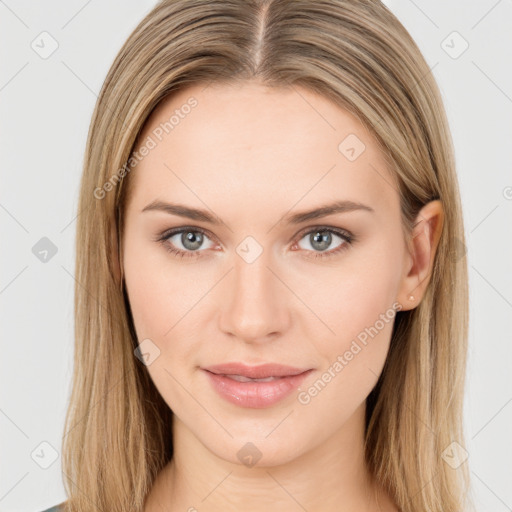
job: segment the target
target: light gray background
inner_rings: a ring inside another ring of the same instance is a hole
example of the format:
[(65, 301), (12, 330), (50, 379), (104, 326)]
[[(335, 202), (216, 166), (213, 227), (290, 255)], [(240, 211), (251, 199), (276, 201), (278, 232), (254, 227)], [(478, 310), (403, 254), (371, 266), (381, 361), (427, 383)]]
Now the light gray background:
[[(39, 466), (52, 462), (50, 445), (59, 450), (70, 387), (73, 346), (74, 237), (77, 195), (87, 131), (97, 94), (117, 51), (142, 17), (155, 5), (154, 0), (39, 2), (0, 0), (0, 163), (1, 174), (0, 195), (1, 256), (0, 271), (1, 356), (0, 389), (0, 511), (38, 511), (65, 500), (59, 452), (47, 470)], [(465, 424), (473, 488), (478, 510), (493, 512), (512, 510), (512, 339), (509, 328), (512, 317), (512, 70), (512, 0), (454, 1), (390, 0), (386, 2), (418, 42), (442, 90), (454, 140), (467, 234), (471, 298), (470, 355)], [(50, 238), (58, 252), (44, 264), (31, 250), (42, 237)], [(59, 43), (55, 52), (44, 60), (32, 47), (45, 38), (45, 50), (51, 49), (49, 36), (39, 36), (45, 30)], [(458, 56), (466, 41), (470, 47)]]

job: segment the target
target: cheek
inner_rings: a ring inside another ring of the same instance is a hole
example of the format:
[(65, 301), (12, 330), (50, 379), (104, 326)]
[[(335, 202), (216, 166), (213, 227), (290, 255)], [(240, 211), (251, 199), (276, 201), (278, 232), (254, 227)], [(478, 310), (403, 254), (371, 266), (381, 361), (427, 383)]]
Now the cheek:
[[(353, 338), (366, 328), (375, 324), (384, 313), (393, 308), (399, 288), (401, 273), (401, 258), (397, 251), (383, 240), (372, 244), (342, 260), (337, 266), (319, 271), (310, 280), (308, 295), (314, 302), (314, 307), (335, 333), (332, 338), (338, 338), (342, 342)], [(321, 287), (311, 288), (311, 283), (322, 283)], [(303, 286), (308, 286), (305, 281)]]
[(146, 247), (140, 243), (131, 243), (127, 237), (124, 264), (125, 281), (137, 338), (139, 343), (148, 338), (158, 347), (159, 355), (147, 368), (153, 381), (168, 405), (179, 403), (181, 399), (186, 400), (180, 387), (172, 377), (181, 382), (189, 378), (200, 363), (200, 357), (205, 355), (201, 349), (202, 338), (198, 323), (200, 318), (204, 319), (204, 301), (214, 282), (210, 273), (200, 270), (197, 265), (176, 263), (163, 248)]
[[(321, 314), (322, 320), (335, 332), (322, 341), (318, 348), (324, 355), (324, 369), (330, 368), (337, 376), (335, 380), (344, 391), (337, 396), (346, 396), (346, 389), (353, 389), (364, 398), (374, 385), (386, 359), (396, 314), (400, 307), (396, 300), (401, 275), (400, 256), (393, 247), (383, 241), (366, 250), (361, 252), (336, 269), (329, 280), (323, 279), (324, 289), (323, 294), (315, 293), (316, 301), (315, 307)], [(337, 361), (336, 368), (331, 368)]]
[(198, 280), (192, 279), (194, 274), (169, 263), (171, 256), (167, 254), (163, 248), (158, 249), (141, 247), (127, 239), (124, 266), (125, 280), (136, 331), (139, 339), (146, 338), (153, 338), (162, 342), (171, 337), (174, 331), (179, 330), (179, 324), (199, 298), (200, 294), (205, 293), (199, 287)]
[(126, 286), (135, 329), (139, 344), (147, 339), (151, 340), (149, 351), (156, 355), (146, 369), (160, 394), (170, 408), (174, 410), (176, 406), (187, 401), (187, 395), (177, 383), (186, 381), (184, 373), (188, 373), (192, 368), (185, 368), (184, 361), (191, 365), (198, 348), (193, 336), (197, 332), (189, 322), (193, 315), (188, 315), (204, 291), (196, 289), (198, 285), (190, 282), (190, 272), (180, 272), (176, 266), (170, 269), (165, 251), (155, 256), (155, 252), (130, 244), (127, 239), (124, 263), (124, 270)]
[(174, 322), (172, 316), (168, 313), (175, 310), (172, 303), (173, 299), (173, 295), (166, 285), (167, 284), (158, 274), (157, 269), (152, 270), (140, 264), (132, 273), (129, 269), (125, 270), (127, 291), (135, 327), (139, 341), (145, 338), (158, 339), (162, 338), (165, 334), (172, 326)]

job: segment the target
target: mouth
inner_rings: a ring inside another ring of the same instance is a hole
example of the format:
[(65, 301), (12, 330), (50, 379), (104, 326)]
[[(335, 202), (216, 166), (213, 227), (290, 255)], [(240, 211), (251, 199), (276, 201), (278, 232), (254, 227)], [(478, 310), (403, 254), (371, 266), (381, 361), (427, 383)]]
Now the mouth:
[(223, 376), (239, 382), (268, 382), (276, 380), (277, 380), (284, 377), (282, 376), (272, 376), (265, 378), (258, 378), (260, 379), (250, 378), (243, 375), (239, 375), (219, 374), (215, 374), (218, 375)]
[(224, 399), (231, 403), (241, 407), (254, 408), (265, 408), (276, 404), (288, 396), (301, 385), (308, 375), (314, 371), (313, 369), (300, 369), (287, 366), (270, 364), (252, 367), (238, 363), (232, 363), (228, 365), (217, 365), (216, 367), (202, 368), (214, 390)]
[(203, 368), (203, 369), (212, 373), (240, 379), (241, 382), (246, 382), (243, 378), (255, 381), (267, 379), (275, 379), (299, 375), (311, 369), (309, 368), (299, 368), (273, 363), (269, 363), (256, 366), (252, 366), (239, 362), (232, 362)]

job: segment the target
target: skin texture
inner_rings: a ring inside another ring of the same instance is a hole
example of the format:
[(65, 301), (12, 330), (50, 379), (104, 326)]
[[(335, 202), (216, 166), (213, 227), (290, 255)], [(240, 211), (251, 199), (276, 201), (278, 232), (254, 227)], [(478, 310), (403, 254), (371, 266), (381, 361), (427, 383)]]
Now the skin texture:
[[(161, 353), (146, 367), (154, 383), (174, 414), (173, 429), (174, 459), (161, 471), (148, 498), (146, 510), (253, 511), (388, 511), (399, 510), (372, 481), (365, 468), (363, 453), (365, 400), (379, 378), (389, 349), (393, 320), (376, 324), (382, 314), (392, 316), (394, 302), (406, 310), (417, 306), (427, 286), (443, 220), (441, 202), (434, 201), (422, 208), (412, 238), (406, 241), (401, 224), (399, 197), (395, 182), (373, 138), (357, 119), (319, 95), (302, 89), (269, 89), (255, 82), (241, 85), (194, 85), (163, 101), (150, 117), (139, 140), (142, 145), (150, 135), (157, 143), (131, 172), (133, 193), (126, 209), (122, 264), (138, 340), (150, 339)], [(375, 324), (380, 327), (356, 355), (306, 404), (299, 402), (297, 392), (268, 409), (245, 408), (228, 403), (214, 391), (201, 367), (235, 361), (256, 365), (270, 361), (315, 370), (299, 388), (306, 391), (343, 355), (362, 331)], [(367, 205), (375, 211), (358, 210), (335, 214), (293, 225), (281, 220), (283, 216), (318, 207), (336, 200), (349, 200)], [(184, 218), (161, 211), (141, 211), (155, 199), (207, 210), (222, 221), (220, 225)], [(168, 239), (167, 245), (189, 252), (193, 257), (177, 258), (157, 238), (168, 229), (181, 227), (201, 228), (207, 233), (198, 251), (182, 245), (181, 233)], [(351, 245), (334, 232), (325, 254), (345, 243), (343, 251), (324, 257), (312, 238), (317, 227), (347, 230), (355, 237)], [(153, 131), (193, 96), (198, 104), (158, 141)], [(337, 147), (351, 133), (366, 145), (364, 151), (352, 162)], [(251, 235), (263, 252), (249, 264), (236, 250)], [(251, 441), (262, 454), (255, 466), (248, 467), (236, 456)]]

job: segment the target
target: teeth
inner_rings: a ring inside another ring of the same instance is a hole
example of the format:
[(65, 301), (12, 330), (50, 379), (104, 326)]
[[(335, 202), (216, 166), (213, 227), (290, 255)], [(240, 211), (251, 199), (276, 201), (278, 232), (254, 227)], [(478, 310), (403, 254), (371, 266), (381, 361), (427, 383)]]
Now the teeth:
[(270, 377), (258, 379), (254, 379), (243, 376), (237, 375), (224, 375), (229, 378), (230, 378), (239, 382), (267, 382), (272, 381), (278, 379), (275, 377)]

